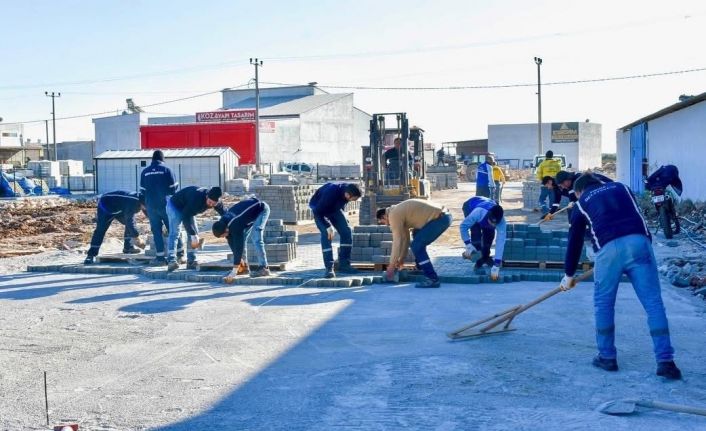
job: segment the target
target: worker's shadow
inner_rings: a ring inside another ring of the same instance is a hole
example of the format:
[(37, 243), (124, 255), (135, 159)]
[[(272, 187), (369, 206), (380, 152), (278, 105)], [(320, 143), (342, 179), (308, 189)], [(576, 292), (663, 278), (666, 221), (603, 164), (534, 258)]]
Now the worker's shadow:
[[(58, 294), (64, 292), (86, 289), (91, 289), (109, 286), (111, 287), (128, 284), (134, 284), (136, 280), (132, 279), (121, 281), (116, 281), (107, 275), (104, 277), (92, 277), (84, 279), (73, 279), (57, 280), (47, 284), (53, 284), (53, 286), (47, 287), (42, 287), (26, 288), (32, 285), (37, 285), (42, 286), (42, 283), (14, 285), (5, 286), (4, 288), (16, 290), (7, 290), (0, 293), (0, 300), (4, 299), (15, 300), (28, 300), (46, 297)], [(95, 278), (102, 278), (108, 280), (104, 282), (95, 282)]]
[[(48, 276), (44, 273), (29, 273), (31, 274), (7, 276), (0, 276), (0, 289), (17, 289), (40, 285), (58, 284), (62, 284), (72, 280), (74, 278), (69, 278), (68, 273), (66, 278), (47, 281), (39, 281), (37, 280)], [(105, 274), (97, 276), (80, 278), (82, 280), (86, 280), (106, 278)], [(10, 283), (13, 281), (22, 279), (23, 283)], [(33, 281), (23, 282), (26, 280), (31, 280)]]

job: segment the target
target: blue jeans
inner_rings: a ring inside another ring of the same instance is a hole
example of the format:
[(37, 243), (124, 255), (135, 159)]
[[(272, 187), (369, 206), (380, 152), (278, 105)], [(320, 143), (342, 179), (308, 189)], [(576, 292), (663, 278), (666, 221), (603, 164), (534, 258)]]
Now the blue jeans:
[(323, 219), (327, 219), (338, 233), (340, 237), (339, 252), (339, 263), (344, 264), (350, 263), (351, 250), (352, 246), (352, 233), (350, 227), (346, 218), (342, 211), (337, 212), (323, 216), (314, 214), (314, 221), (321, 234), (321, 243), (323, 258), (326, 269), (332, 269), (334, 261), (333, 254), (332, 243), (328, 238), (326, 225)]
[[(169, 231), (169, 222), (166, 207), (166, 201), (164, 207), (152, 207), (148, 208), (148, 216), (151, 230), (156, 249), (156, 257), (165, 257), (165, 245), (163, 239), (162, 227), (166, 227)], [(177, 236), (177, 248), (176, 255), (183, 255), (184, 251), (183, 244), (181, 236)]]
[[(540, 194), (538, 202), (541, 209), (543, 215), (549, 212), (553, 203), (553, 195), (550, 189), (549, 190), (546, 186), (542, 186), (540, 190)], [(550, 202), (547, 203), (547, 199), (550, 199)]]
[(609, 242), (596, 254), (594, 272), (595, 283), (594, 302), (596, 325), (596, 339), (600, 356), (607, 359), (616, 359), (617, 352), (614, 343), (615, 338), (614, 309), (619, 282), (622, 274), (626, 274), (630, 280), (638, 298), (647, 314), (647, 322), (653, 342), (654, 353), (657, 362), (673, 361), (674, 350), (671, 345), (667, 318), (661, 296), (660, 283), (655, 259), (649, 239), (643, 235), (634, 234), (618, 238)]
[(502, 189), (503, 185), (500, 181), (495, 181), (495, 188), (493, 191), (493, 198), (492, 198), (496, 203), (500, 204), (501, 198)]
[[(183, 217), (180, 211), (168, 200), (167, 203), (166, 208), (169, 224), (169, 232), (167, 252), (167, 260), (170, 262), (175, 261), (175, 248), (177, 244), (177, 238), (181, 238), (181, 228)], [(187, 239), (186, 243), (188, 247), (187, 252), (187, 259), (190, 263), (196, 260), (195, 250), (191, 246), (191, 241)]]
[(490, 198), (492, 199), (490, 187), (486, 184), (487, 185), (478, 185), (477, 183), (476, 188), (476, 196), (480, 196)]
[[(246, 234), (246, 239), (248, 236), (255, 250), (257, 262), (260, 268), (267, 268), (268, 264), (265, 247), (264, 238), (264, 232), (270, 213), (270, 208), (268, 204), (263, 202), (263, 210), (255, 221), (253, 225)], [(246, 262), (248, 261), (247, 256), (247, 249), (244, 249), (244, 257)]]
[(445, 213), (438, 218), (427, 223), (420, 229), (412, 231), (413, 239), (410, 246), (415, 256), (415, 260), (417, 267), (421, 269), (426, 277), (433, 280), (438, 280), (438, 276), (434, 269), (429, 256), (427, 252), (426, 247), (438, 238), (451, 225), (452, 217), (450, 213)]

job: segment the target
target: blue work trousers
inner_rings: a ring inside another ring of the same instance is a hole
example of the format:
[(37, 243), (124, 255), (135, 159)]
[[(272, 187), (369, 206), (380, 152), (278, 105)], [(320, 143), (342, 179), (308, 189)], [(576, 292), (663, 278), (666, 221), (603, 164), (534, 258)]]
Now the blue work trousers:
[(616, 359), (614, 316), (616, 297), (620, 279), (623, 274), (627, 275), (647, 315), (647, 321), (652, 340), (656, 362), (664, 362), (673, 360), (674, 349), (671, 344), (667, 318), (661, 295), (661, 290), (655, 257), (649, 239), (643, 235), (635, 234), (614, 239), (601, 248), (595, 257), (594, 276), (595, 280), (594, 299), (597, 345), (600, 356), (607, 359)]
[(117, 220), (121, 223), (125, 225), (124, 240), (124, 249), (128, 249), (132, 248), (132, 240), (139, 236), (139, 232), (135, 231), (131, 226), (130, 220), (126, 220), (123, 214), (114, 215), (107, 211), (99, 204), (96, 219), (96, 227), (92, 236), (90, 248), (87, 253), (88, 256), (93, 257), (97, 256), (100, 248), (104, 239), (105, 235), (113, 220)]
[(410, 247), (414, 254), (417, 267), (421, 269), (426, 277), (433, 280), (438, 280), (438, 275), (434, 269), (429, 256), (427, 252), (426, 247), (436, 240), (451, 225), (452, 217), (450, 213), (444, 213), (438, 218), (428, 222), (421, 228), (412, 232), (413, 238)]
[(350, 262), (352, 243), (352, 234), (351, 229), (345, 216), (342, 211), (338, 211), (324, 216), (314, 214), (315, 223), (321, 234), (321, 244), (324, 263), (326, 269), (332, 269), (334, 261), (333, 254), (332, 244), (328, 237), (327, 226), (324, 220), (328, 220), (340, 237), (339, 252), (339, 264), (346, 264)]

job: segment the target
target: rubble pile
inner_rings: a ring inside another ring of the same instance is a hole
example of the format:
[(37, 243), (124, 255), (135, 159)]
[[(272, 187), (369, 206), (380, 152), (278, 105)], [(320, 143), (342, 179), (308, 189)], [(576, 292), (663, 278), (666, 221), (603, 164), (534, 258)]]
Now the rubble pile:
[(706, 299), (706, 258), (701, 254), (695, 254), (684, 257), (678, 257), (666, 259), (658, 269), (661, 275), (668, 279), (673, 286), (683, 288), (690, 288), (694, 295), (699, 295), (702, 299)]

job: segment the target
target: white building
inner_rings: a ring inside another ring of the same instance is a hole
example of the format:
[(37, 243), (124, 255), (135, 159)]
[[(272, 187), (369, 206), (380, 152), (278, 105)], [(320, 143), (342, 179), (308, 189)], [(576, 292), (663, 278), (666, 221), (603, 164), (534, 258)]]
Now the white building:
[[(585, 170), (600, 167), (602, 163), (601, 158), (601, 124), (586, 122), (565, 122), (561, 123), (542, 123), (542, 156), (547, 150), (551, 150), (557, 155), (566, 155), (566, 162), (573, 170)], [(498, 159), (509, 160), (519, 160), (519, 166), (528, 167), (539, 152), (537, 123), (533, 124), (500, 124), (488, 126), (488, 151), (494, 153)]]
[(706, 156), (706, 92), (689, 98), (685, 97), (679, 102), (624, 126), (617, 131), (617, 177), (619, 181), (629, 185), (635, 191), (640, 192), (644, 190), (644, 178), (663, 165), (671, 164), (678, 167), (684, 188), (682, 197), (697, 200), (706, 200), (706, 181), (704, 174), (704, 160)]
[(113, 150), (135, 150), (140, 149), (140, 134), (139, 129), (141, 125), (147, 124), (147, 116), (143, 113), (125, 113), (121, 115), (93, 119), (95, 131), (95, 154), (99, 155), (106, 151)]
[(23, 126), (22, 124), (12, 123), (4, 124), (0, 123), (0, 147), (21, 148), (22, 144)]
[[(238, 165), (238, 156), (229, 148), (200, 148), (181, 150), (164, 150), (165, 162), (173, 171), (180, 188), (190, 186), (208, 187), (219, 186), (225, 190), (226, 181), (235, 178), (235, 169)], [(138, 191), (141, 171), (150, 164), (153, 150), (114, 150), (101, 153), (95, 158), (96, 172), (96, 193), (104, 193), (117, 190)]]

